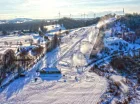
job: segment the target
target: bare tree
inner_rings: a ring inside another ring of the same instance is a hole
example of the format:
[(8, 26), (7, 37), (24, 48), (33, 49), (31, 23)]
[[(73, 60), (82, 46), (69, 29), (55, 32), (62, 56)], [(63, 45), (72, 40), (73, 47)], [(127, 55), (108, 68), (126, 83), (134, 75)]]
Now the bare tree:
[(4, 45), (7, 46), (8, 46), (8, 42), (6, 41), (4, 41)]

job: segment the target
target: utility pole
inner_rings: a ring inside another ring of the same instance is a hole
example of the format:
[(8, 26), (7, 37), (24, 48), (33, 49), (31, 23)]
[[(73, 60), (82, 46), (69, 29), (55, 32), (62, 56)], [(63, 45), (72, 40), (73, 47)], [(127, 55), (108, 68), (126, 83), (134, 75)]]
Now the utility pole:
[(96, 15), (94, 12), (94, 17), (95, 19)]
[(81, 19), (82, 21), (82, 16), (83, 16), (81, 13)]
[(125, 15), (125, 11), (123, 7), (123, 15)]
[(59, 11), (58, 16), (59, 14), (59, 20), (61, 16), (60, 12)]
[(72, 17), (71, 13), (70, 15), (70, 19)]
[(86, 26), (86, 19), (85, 18), (86, 14), (84, 12), (84, 20)]
[(84, 12), (84, 21), (85, 19), (86, 14)]

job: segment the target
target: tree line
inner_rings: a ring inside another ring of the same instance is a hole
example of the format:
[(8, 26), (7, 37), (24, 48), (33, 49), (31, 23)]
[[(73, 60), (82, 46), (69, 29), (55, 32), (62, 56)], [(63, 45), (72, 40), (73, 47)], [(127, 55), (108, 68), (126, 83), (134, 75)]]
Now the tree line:
[(47, 25), (54, 24), (54, 20), (53, 22), (49, 22), (45, 20), (35, 20), (31, 21), (23, 23), (14, 23), (0, 24), (0, 31), (11, 31), (22, 30), (20, 31), (24, 30), (22, 31), (27, 30), (37, 32), (38, 32), (39, 27), (41, 27)]
[(100, 18), (99, 17), (90, 19), (81, 19), (75, 20), (77, 19), (67, 18), (65, 17), (61, 19), (57, 22), (60, 24), (63, 24), (64, 25), (66, 29), (72, 29), (82, 27), (91, 25), (96, 24), (99, 22)]
[(136, 32), (136, 35), (140, 37), (140, 14), (136, 13), (132, 13), (134, 14), (126, 14), (119, 19), (120, 22), (124, 24), (127, 24), (125, 25), (131, 29)]
[[(70, 18), (68, 18), (64, 17), (64, 18), (57, 20), (53, 20), (49, 21), (45, 20), (35, 20), (23, 23), (14, 23), (0, 24), (0, 32), (1, 30), (4, 35), (8, 34), (7, 33), (7, 32), (12, 31), (16, 31), (16, 30), (24, 32), (27, 32), (24, 30), (28, 30), (28, 32), (40, 32), (38, 30), (40, 29), (38, 28), (43, 28), (43, 26), (58, 24), (63, 24), (66, 29), (70, 29), (77, 28), (85, 26), (87, 26), (98, 23), (98, 20), (99, 22), (100, 18), (95, 18), (87, 20), (80, 20), (80, 19), (78, 20)], [(44, 30), (45, 32), (48, 30)]]

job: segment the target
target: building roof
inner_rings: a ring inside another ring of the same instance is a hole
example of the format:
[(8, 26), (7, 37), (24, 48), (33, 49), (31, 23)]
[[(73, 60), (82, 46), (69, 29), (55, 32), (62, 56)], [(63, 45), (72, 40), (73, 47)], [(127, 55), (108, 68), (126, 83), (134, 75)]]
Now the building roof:
[(59, 71), (58, 68), (52, 68), (46, 67), (48, 68), (43, 68), (40, 70), (51, 71)]

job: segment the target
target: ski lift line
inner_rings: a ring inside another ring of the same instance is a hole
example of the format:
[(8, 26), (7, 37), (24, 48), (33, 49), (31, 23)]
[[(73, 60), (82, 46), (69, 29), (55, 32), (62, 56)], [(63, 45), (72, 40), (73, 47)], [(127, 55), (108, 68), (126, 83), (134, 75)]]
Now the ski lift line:
[(48, 66), (51, 67), (56, 67), (57, 62), (58, 62), (65, 57), (66, 54), (72, 49), (81, 41), (86, 38), (84, 37), (86, 36), (88, 32), (92, 30), (92, 27), (86, 30), (85, 31), (83, 34), (81, 39), (77, 41), (71, 46), (70, 47), (69, 49), (65, 51), (63, 55), (57, 60), (50, 65)]

